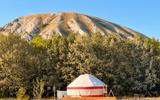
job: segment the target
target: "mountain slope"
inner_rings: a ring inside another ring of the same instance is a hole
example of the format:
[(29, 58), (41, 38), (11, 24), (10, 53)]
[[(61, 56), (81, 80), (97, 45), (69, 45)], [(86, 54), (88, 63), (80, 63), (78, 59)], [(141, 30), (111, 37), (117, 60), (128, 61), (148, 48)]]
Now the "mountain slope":
[(70, 12), (65, 12), (61, 13), (57, 13), (41, 14), (36, 14), (28, 16), (25, 16), (18, 18), (2, 27), (0, 30), (0, 33), (6, 34), (10, 33), (14, 33), (19, 35), (24, 38), (30, 39), (34, 36), (38, 34), (44, 38), (46, 39), (53, 35), (54, 34), (64, 35), (65, 36), (69, 34), (70, 33), (74, 33), (82, 35), (89, 36), (93, 34), (98, 32), (102, 34), (103, 35), (107, 35), (111, 34), (115, 35), (120, 38), (131, 39), (138, 35), (143, 35), (137, 32), (126, 27), (121, 26), (117, 24), (107, 21), (103, 20), (99, 18), (82, 14), (78, 13)]

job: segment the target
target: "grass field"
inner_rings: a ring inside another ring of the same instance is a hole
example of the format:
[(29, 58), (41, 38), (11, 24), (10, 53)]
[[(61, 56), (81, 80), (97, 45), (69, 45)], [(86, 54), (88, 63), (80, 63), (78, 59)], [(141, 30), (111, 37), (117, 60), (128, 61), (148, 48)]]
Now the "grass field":
[[(157, 97), (153, 98), (155, 97), (151, 98), (140, 98), (136, 97), (124, 98), (120, 99), (112, 98), (106, 97), (108, 98), (64, 98), (61, 100), (160, 100), (160, 97)], [(19, 99), (12, 98), (8, 98), (4, 99), (5, 98), (1, 99), (0, 100), (17, 100)], [(41, 99), (42, 100), (55, 100), (53, 99), (43, 99), (45, 98)], [(32, 100), (34, 100), (33, 98)]]
[(129, 97), (131, 98), (127, 98), (117, 99), (118, 100), (160, 100), (160, 97), (154, 97), (150, 98), (146, 97), (147, 98), (143, 97), (142, 98), (136, 97)]
[[(27, 99), (22, 99), (10, 98), (5, 98), (1, 99), (0, 97), (0, 100), (25, 100)], [(54, 100), (54, 99), (42, 98), (44, 99), (39, 99), (42, 100)], [(38, 100), (36, 99), (28, 99), (31, 100)]]
[(114, 97), (89, 97), (75, 98), (65, 97), (61, 99), (64, 100), (118, 100)]
[(61, 100), (160, 100), (160, 97), (155, 98), (157, 97), (153, 98), (155, 97), (151, 98), (144, 98), (146, 97), (141, 98), (137, 97), (127, 98), (118, 99), (111, 97), (112, 98), (107, 97), (109, 98), (65, 98)]

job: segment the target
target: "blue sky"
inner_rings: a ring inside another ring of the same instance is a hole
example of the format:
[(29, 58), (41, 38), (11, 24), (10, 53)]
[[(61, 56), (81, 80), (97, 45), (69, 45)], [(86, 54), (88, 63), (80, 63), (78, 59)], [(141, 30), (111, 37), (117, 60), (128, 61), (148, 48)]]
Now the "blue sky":
[(118, 24), (129, 27), (148, 36), (158, 38), (160, 39), (160, 0), (2, 0), (0, 4), (0, 26), (1, 26), (20, 16), (31, 15), (29, 14), (40, 13), (58, 12), (71, 11), (78, 12), (82, 13), (99, 17), (109, 21), (111, 21)]

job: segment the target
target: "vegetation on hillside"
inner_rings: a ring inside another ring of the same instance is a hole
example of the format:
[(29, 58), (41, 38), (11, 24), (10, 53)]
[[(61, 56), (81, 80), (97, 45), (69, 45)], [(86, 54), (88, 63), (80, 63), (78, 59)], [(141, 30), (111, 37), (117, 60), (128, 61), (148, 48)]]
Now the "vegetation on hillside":
[(54, 86), (59, 90), (65, 89), (68, 84), (81, 74), (88, 73), (94, 75), (103, 81), (107, 84), (109, 89), (112, 89), (116, 96), (132, 96), (136, 95), (143, 96), (160, 96), (160, 42), (154, 39), (144, 38), (137, 37), (136, 39), (132, 40), (121, 40), (113, 36), (102, 36), (96, 32), (93, 36), (89, 37), (85, 37), (72, 34), (66, 37), (54, 35), (50, 39), (46, 40), (42, 39), (41, 37), (37, 36), (30, 41), (25, 41), (25, 40), (13, 35), (7, 36), (0, 36), (0, 98), (7, 97), (16, 97), (20, 90), (24, 90), (23, 95), (36, 98), (53, 96)]

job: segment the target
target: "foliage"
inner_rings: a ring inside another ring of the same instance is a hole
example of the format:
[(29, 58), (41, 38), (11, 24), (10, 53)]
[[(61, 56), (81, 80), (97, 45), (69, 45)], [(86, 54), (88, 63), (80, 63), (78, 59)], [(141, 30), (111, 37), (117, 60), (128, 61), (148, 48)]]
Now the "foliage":
[(29, 98), (26, 94), (26, 89), (22, 87), (20, 89), (19, 87), (17, 94), (16, 93), (17, 100), (28, 100)]
[(33, 88), (33, 95), (35, 98), (39, 100), (40, 98), (41, 100), (42, 95), (44, 92), (44, 82), (42, 80), (36, 79), (35, 84)]
[(53, 96), (53, 87), (56, 86), (56, 89), (65, 89), (68, 84), (74, 79), (81, 74), (87, 73), (92, 74), (96, 76), (107, 84), (109, 89), (112, 89), (116, 96), (132, 96), (136, 95), (143, 96), (160, 96), (160, 44), (159, 40), (146, 38), (138, 37), (133, 40), (124, 40), (111, 35), (105, 36), (100, 35), (99, 33), (95, 33), (93, 36), (89, 37), (76, 35), (72, 34), (66, 37), (54, 35), (49, 39), (45, 40), (38, 36), (37, 36), (30, 41), (26, 41), (18, 37), (13, 35), (5, 36), (0, 36), (0, 97), (15, 97), (17, 92), (20, 91), (21, 87), (26, 88), (26, 94), (30, 96), (39, 98), (42, 96), (46, 97)]

